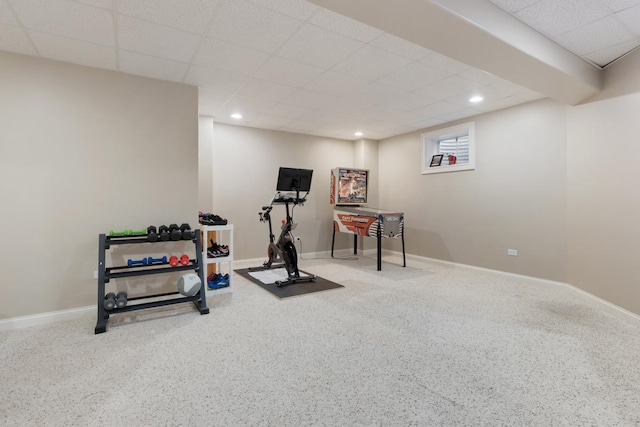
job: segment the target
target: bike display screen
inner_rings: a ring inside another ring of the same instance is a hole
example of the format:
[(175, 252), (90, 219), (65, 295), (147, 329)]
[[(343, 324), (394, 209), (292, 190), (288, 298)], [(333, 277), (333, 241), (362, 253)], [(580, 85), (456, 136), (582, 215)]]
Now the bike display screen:
[(280, 167), (277, 182), (276, 191), (291, 191), (310, 192), (313, 170), (294, 168)]

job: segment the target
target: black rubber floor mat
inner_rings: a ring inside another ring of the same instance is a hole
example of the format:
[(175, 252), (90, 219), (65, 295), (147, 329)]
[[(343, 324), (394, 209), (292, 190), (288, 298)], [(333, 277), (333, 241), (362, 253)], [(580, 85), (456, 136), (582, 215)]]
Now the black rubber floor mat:
[[(279, 287), (274, 283), (265, 283), (255, 276), (260, 276), (261, 269), (238, 269), (234, 271), (257, 285), (268, 291), (279, 298), (286, 298), (311, 293), (333, 289), (341, 288), (344, 286), (317, 276), (315, 281), (308, 282), (296, 283)], [(277, 273), (277, 270), (261, 270), (270, 273)], [(300, 271), (301, 275), (312, 275), (308, 272)], [(286, 271), (283, 277), (286, 278)]]

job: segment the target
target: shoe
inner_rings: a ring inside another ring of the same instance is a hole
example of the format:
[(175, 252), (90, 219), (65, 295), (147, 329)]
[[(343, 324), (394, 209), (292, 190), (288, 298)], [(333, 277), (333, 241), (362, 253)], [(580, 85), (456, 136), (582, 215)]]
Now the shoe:
[(221, 275), (217, 273), (211, 273), (207, 278), (207, 282), (214, 282), (218, 280)]
[(205, 213), (199, 212), (199, 223), (205, 225), (227, 225), (227, 220), (223, 218), (220, 217), (220, 216), (209, 213)]
[(215, 242), (212, 240), (210, 240), (211, 245), (207, 249), (207, 254), (208, 258), (215, 258), (227, 256), (229, 255), (229, 250), (228, 246), (224, 245), (219, 245)]
[(221, 274), (216, 274), (213, 276), (215, 276), (212, 281), (208, 281), (207, 285), (209, 289), (218, 289), (226, 287), (228, 287), (230, 283), (229, 282), (229, 274), (225, 274), (224, 276)]

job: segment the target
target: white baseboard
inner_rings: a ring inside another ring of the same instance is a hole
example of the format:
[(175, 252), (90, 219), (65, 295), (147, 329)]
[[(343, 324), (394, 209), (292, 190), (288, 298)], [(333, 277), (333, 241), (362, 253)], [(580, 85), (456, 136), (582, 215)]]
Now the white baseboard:
[[(473, 270), (487, 272), (500, 275), (504, 277), (509, 277), (523, 279), (536, 282), (541, 284), (565, 287), (573, 292), (584, 301), (593, 307), (600, 309), (623, 320), (627, 321), (636, 326), (640, 326), (640, 316), (601, 298), (587, 292), (571, 284), (512, 273), (480, 267), (425, 257), (414, 255), (406, 254), (406, 258), (415, 260), (432, 262)], [(402, 257), (402, 253), (397, 251), (383, 250), (381, 254), (385, 255)], [(365, 254), (370, 255), (377, 256), (376, 249), (365, 251)]]
[[(530, 280), (542, 284), (556, 286), (562, 286), (572, 291), (585, 302), (592, 306), (631, 323), (636, 326), (640, 326), (640, 316), (636, 314), (589, 293), (571, 284), (480, 267), (414, 255), (406, 254), (406, 258), (421, 261), (432, 262), (472, 270), (487, 272), (507, 277)], [(18, 317), (0, 320), (0, 332), (53, 323), (61, 321), (74, 320), (85, 316), (89, 313), (95, 314), (96, 306), (83, 307)], [(266, 258), (257, 258), (234, 261), (235, 268), (248, 268), (254, 266), (261, 266)], [(306, 253), (301, 256), (301, 261), (316, 259), (331, 259), (330, 250), (312, 253)], [(342, 249), (334, 251), (334, 257), (340, 257), (353, 256), (353, 249)], [(377, 248), (363, 251), (359, 251), (359, 255), (377, 257)], [(387, 250), (382, 250), (383, 255), (402, 257), (402, 252)]]
[[(262, 266), (268, 257), (264, 257), (251, 259), (239, 260), (234, 260), (234, 268), (245, 268)], [(331, 259), (331, 251), (320, 251), (322, 252), (305, 253), (299, 254), (299, 258), (302, 262), (317, 259)], [(353, 255), (352, 249), (342, 249), (334, 251), (334, 257), (344, 257), (348, 256)]]
[(90, 306), (84, 307), (43, 313), (0, 320), (0, 332), (17, 329), (22, 329), (28, 327), (53, 323), (61, 321), (73, 320), (87, 316), (88, 313), (96, 314), (96, 306)]

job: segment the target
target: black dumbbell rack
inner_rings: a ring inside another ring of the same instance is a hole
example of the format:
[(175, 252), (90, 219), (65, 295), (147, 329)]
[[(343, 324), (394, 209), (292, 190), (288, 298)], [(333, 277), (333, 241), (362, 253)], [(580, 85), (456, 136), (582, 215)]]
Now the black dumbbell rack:
[[(106, 252), (113, 245), (147, 244), (152, 245), (156, 243), (171, 243), (171, 241), (148, 242), (146, 235), (134, 236), (108, 236), (104, 234), (99, 235), (98, 285), (97, 306), (97, 323), (95, 329), (95, 334), (106, 332), (107, 321), (112, 314), (127, 312), (144, 309), (188, 302), (193, 302), (201, 315), (208, 314), (209, 309), (206, 304), (206, 284), (203, 265), (201, 239), (199, 230), (194, 230), (194, 237), (192, 241), (195, 246), (196, 259), (190, 259), (189, 265), (172, 267), (167, 263), (155, 263), (150, 265), (120, 266), (106, 267)], [(103, 305), (105, 298), (105, 286), (111, 279), (177, 272), (191, 270), (197, 273), (201, 281), (201, 288), (198, 294), (190, 297), (183, 296), (172, 298), (132, 304), (130, 302), (146, 300), (174, 295), (181, 295), (178, 291), (172, 292), (128, 298), (128, 305), (122, 308), (117, 308), (107, 311)], [(184, 242), (184, 239), (176, 242)]]

